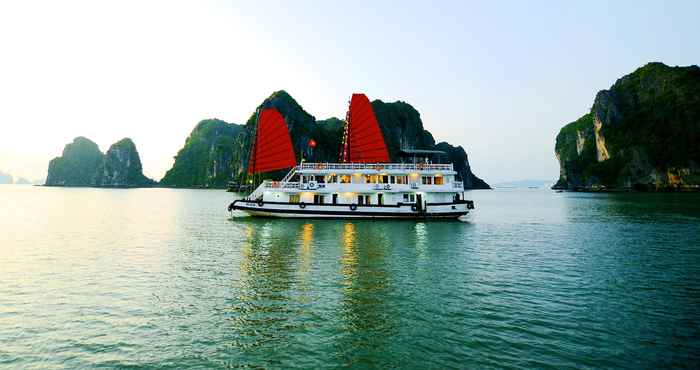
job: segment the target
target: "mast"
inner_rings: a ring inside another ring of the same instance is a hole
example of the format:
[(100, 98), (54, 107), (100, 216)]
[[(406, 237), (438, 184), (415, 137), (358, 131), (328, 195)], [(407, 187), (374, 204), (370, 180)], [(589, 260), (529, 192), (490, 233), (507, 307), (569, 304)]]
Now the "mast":
[[(349, 162), (350, 155), (349, 150), (349, 140), (351, 123), (351, 119), (350, 108), (349, 108), (346, 114), (346, 123), (344, 126), (343, 131), (342, 144), (340, 154), (340, 163), (345, 163)], [(352, 100), (348, 100), (348, 105), (350, 106)]]
[[(256, 174), (255, 167), (256, 163), (257, 143), (258, 126), (259, 122), (260, 110), (259, 106), (256, 110), (256, 117), (255, 122), (253, 128), (253, 134), (251, 138), (251, 144), (249, 149), (248, 158), (248, 167), (246, 173), (246, 180), (248, 180), (248, 175), (252, 174), (253, 178), (252, 180), (253, 186), (255, 181), (255, 172)], [(252, 171), (251, 168), (251, 163), (252, 165)]]

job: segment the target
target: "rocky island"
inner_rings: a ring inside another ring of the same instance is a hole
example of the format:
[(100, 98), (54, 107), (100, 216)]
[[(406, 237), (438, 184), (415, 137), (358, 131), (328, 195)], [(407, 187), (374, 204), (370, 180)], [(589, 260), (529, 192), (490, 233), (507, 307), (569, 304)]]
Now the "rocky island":
[(13, 182), (13, 177), (9, 173), (5, 173), (1, 171), (0, 172), (0, 184), (12, 184)]
[(610, 89), (600, 91), (596, 96), (590, 112), (562, 128), (556, 138), (555, 153), (560, 165), (560, 177), (553, 189), (592, 191), (630, 191), (700, 191), (700, 70), (699, 66), (671, 67), (661, 63), (649, 63), (617, 81)]
[[(215, 119), (203, 120), (196, 126), (175, 158), (175, 163), (160, 182), (161, 186), (178, 187), (224, 187), (230, 182), (240, 182), (244, 180), (252, 132), (255, 124), (254, 112), (244, 125), (231, 123)], [(463, 181), (466, 189), (489, 189), (489, 185), (472, 173), (465, 150), (461, 146), (455, 147), (445, 142), (436, 143), (434, 138), (424, 127), (419, 113), (410, 104), (400, 101), (391, 103), (375, 100), (372, 104), (389, 151), (391, 161), (399, 161), (399, 150), (403, 148), (440, 150), (446, 153), (444, 161), (454, 163), (455, 169)], [(298, 159), (303, 157), (306, 162), (337, 162), (341, 145), (344, 121), (335, 117), (323, 120), (318, 120), (306, 111), (286, 91), (277, 91), (262, 102), (258, 108), (275, 107), (283, 116), (290, 132), (293, 147)], [(267, 174), (271, 178), (281, 178), (287, 171), (280, 171), (276, 173)], [(317, 144), (314, 148), (308, 144), (311, 139)]]
[[(104, 155), (96, 144), (87, 138), (79, 137), (65, 147), (62, 156), (50, 161), (46, 186), (138, 187), (159, 186), (183, 188), (224, 188), (231, 182), (242, 183), (245, 179), (250, 145), (256, 117), (254, 112), (245, 124), (230, 123), (217, 119), (202, 120), (195, 127), (175, 157), (173, 166), (158, 183), (143, 175), (141, 162), (134, 143), (127, 138), (113, 144)], [(445, 142), (436, 143), (431, 133), (424, 129), (420, 114), (410, 104), (399, 101), (390, 103), (375, 99), (372, 103), (392, 161), (400, 162), (399, 149), (431, 149), (446, 152), (441, 161), (454, 163), (455, 170), (463, 182), (465, 189), (490, 189), (489, 185), (472, 173), (465, 150), (460, 146), (455, 147)], [(262, 102), (258, 108), (275, 107), (283, 116), (290, 132), (294, 150), (298, 158), (311, 162), (338, 162), (345, 121), (334, 117), (320, 121), (306, 111), (286, 91), (277, 91)], [(283, 177), (286, 171), (278, 171), (264, 175), (268, 178), (278, 179)], [(308, 145), (312, 138), (316, 145)]]
[(155, 182), (143, 175), (140, 157), (132, 140), (127, 137), (110, 146), (109, 150), (104, 155), (99, 149), (96, 143), (84, 137), (76, 137), (72, 143), (66, 145), (61, 156), (50, 161), (46, 186), (83, 186), (106, 187), (138, 187), (153, 186)]

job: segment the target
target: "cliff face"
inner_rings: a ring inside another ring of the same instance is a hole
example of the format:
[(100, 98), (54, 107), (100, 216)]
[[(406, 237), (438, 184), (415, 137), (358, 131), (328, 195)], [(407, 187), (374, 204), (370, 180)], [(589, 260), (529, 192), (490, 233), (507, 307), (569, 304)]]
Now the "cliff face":
[(243, 126), (214, 119), (200, 121), (187, 139), (184, 146), (177, 154), (173, 167), (169, 170), (161, 181), (161, 185), (176, 187), (223, 187), (234, 178), (234, 174), (241, 172), (242, 164), (247, 154), (248, 140), (248, 130)]
[[(193, 131), (182, 150), (178, 154), (174, 166), (161, 181), (163, 185), (181, 187), (222, 187), (229, 181), (244, 182), (251, 138), (255, 123), (255, 113), (253, 113), (244, 126), (215, 120), (217, 129), (209, 131), (206, 136), (201, 133), (199, 127), (206, 121), (202, 121)], [(431, 134), (424, 129), (419, 113), (410, 105), (404, 102), (386, 103), (376, 99), (372, 104), (378, 119), (392, 159), (398, 161), (398, 152), (400, 148), (432, 149), (442, 150), (448, 153), (449, 160), (454, 162), (456, 170), (464, 181), (466, 188), (489, 188), (485, 182), (473, 175), (464, 149), (444, 143), (436, 144)], [(257, 109), (275, 107), (284, 117), (290, 132), (293, 147), (298, 160), (303, 157), (307, 162), (338, 162), (345, 121), (334, 117), (323, 120), (318, 120), (307, 112), (286, 91), (277, 91), (259, 105)], [(264, 175), (271, 178), (281, 178), (288, 171), (284, 170)], [(221, 155), (216, 162), (211, 155), (217, 146), (213, 143), (220, 143), (218, 151)], [(211, 174), (214, 166), (219, 177), (213, 181)], [(308, 145), (310, 138), (317, 142), (316, 148), (312, 148)], [(191, 152), (199, 154), (195, 155), (184, 155)]]
[(124, 139), (112, 145), (105, 156), (95, 143), (85, 137), (78, 137), (71, 143), (66, 145), (61, 157), (50, 160), (46, 185), (51, 186), (88, 186), (121, 187), (135, 187), (152, 185), (154, 182), (143, 175), (140, 159), (134, 143), (129, 139)]
[(46, 185), (55, 186), (98, 186), (99, 170), (102, 164), (103, 156), (96, 143), (84, 137), (77, 137), (69, 144), (65, 146), (61, 157), (50, 160)]
[(670, 67), (660, 63), (650, 63), (617, 81), (610, 89), (599, 92), (589, 113), (562, 128), (556, 139), (555, 152), (560, 165), (560, 179), (553, 188), (575, 190), (633, 190), (656, 191), (683, 190), (687, 191), (700, 190), (700, 70), (697, 66), (681, 67)]
[(440, 158), (442, 162), (454, 164), (454, 168), (464, 183), (465, 189), (490, 189), (489, 185), (472, 173), (465, 150), (461, 146), (455, 147), (445, 142), (436, 143), (431, 133), (425, 130), (419, 112), (410, 105), (401, 101), (386, 103), (380, 100), (373, 100), (372, 105), (383, 133), (392, 162), (401, 162), (399, 155), (400, 149), (423, 149), (444, 151), (447, 155)]
[(98, 184), (101, 186), (112, 186), (116, 187), (129, 186), (143, 186), (152, 185), (153, 181), (144, 176), (142, 172), (142, 166), (138, 152), (132, 140), (128, 138), (124, 138), (111, 146), (103, 158), (102, 171)]

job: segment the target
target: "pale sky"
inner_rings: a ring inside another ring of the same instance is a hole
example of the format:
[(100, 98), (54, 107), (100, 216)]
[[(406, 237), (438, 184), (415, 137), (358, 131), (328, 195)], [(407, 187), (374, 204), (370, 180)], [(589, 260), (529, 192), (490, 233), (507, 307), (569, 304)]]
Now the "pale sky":
[(503, 1), (462, 2), (292, 1), (239, 2), (227, 1), (4, 1), (0, 2), (0, 170), (32, 179), (45, 177), (48, 164), (75, 136), (85, 136), (97, 142), (103, 152), (122, 137), (131, 137), (138, 147), (146, 175), (159, 181), (196, 123), (203, 118), (217, 118), (242, 124), (262, 100), (275, 90), (285, 89), (315, 118), (344, 117), (350, 94), (364, 91), (371, 99), (402, 100), (413, 105), (437, 140), (466, 147), (474, 173), (491, 183), (529, 178), (557, 180), (558, 166), (553, 153), (555, 135), (562, 126), (589, 111), (597, 91), (609, 87), (618, 78), (653, 60), (676, 66), (700, 63), (700, 1)]

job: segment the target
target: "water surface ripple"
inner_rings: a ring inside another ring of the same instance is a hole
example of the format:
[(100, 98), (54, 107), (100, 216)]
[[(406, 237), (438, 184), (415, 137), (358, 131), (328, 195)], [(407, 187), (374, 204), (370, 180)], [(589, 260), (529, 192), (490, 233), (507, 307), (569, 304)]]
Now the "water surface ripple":
[(468, 194), (476, 201), (477, 212), (469, 222), (435, 222), (254, 219), (224, 212), (233, 195), (218, 191), (150, 189), (118, 190), (0, 186), (0, 367), (45, 369), (110, 367), (181, 368), (189, 367), (320, 368), (625, 368), (697, 367), (700, 355), (700, 196), (683, 194), (560, 194), (539, 190), (474, 191)]

